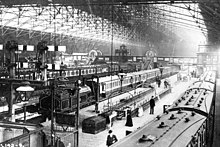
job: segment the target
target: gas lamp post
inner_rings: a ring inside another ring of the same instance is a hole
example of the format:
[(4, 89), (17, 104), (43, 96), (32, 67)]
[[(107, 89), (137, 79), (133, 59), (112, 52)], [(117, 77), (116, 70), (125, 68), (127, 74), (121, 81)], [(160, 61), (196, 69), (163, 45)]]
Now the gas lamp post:
[(30, 85), (30, 82), (26, 81), (22, 82), (22, 85), (15, 90), (21, 93), (24, 93), (24, 97), (22, 98), (21, 99), (23, 103), (24, 118), (24, 123), (26, 123), (26, 106), (28, 102), (29, 98), (27, 96), (27, 92), (31, 92), (34, 91), (34, 87), (33, 89)]
[(120, 80), (121, 91), (120, 89), (121, 93), (122, 91), (122, 86), (124, 78), (126, 75), (125, 73), (119, 73), (118, 76)]

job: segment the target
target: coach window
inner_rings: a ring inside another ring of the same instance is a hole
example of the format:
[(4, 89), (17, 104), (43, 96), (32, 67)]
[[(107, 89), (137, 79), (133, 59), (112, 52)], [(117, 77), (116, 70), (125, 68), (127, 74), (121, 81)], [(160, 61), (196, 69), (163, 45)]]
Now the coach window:
[(102, 83), (101, 84), (102, 91), (106, 90), (105, 89), (105, 85), (106, 84)]
[(84, 95), (80, 97), (80, 102), (85, 102), (87, 97), (88, 96)]
[(130, 78), (130, 83), (133, 83), (133, 77)]

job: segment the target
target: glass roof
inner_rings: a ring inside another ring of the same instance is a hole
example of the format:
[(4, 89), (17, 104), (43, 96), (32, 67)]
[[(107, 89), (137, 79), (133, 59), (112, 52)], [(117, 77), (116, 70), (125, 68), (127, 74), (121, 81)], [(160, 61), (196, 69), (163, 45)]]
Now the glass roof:
[[(139, 10), (132, 8), (135, 8), (129, 5), (123, 8), (123, 14), (116, 14), (119, 15), (129, 15), (130, 19), (127, 23), (132, 25), (133, 29), (127, 27), (119, 24), (118, 23), (95, 15), (72, 7), (73, 6), (55, 6), (53, 5), (37, 7), (33, 6), (19, 7), (20, 6), (9, 8), (1, 8), (0, 19), (0, 24), (2, 28), (7, 27), (14, 28), (15, 31), (21, 31), (29, 33), (32, 33), (32, 38), (34, 33), (47, 33), (56, 36), (61, 36), (65, 39), (66, 37), (69, 38), (79, 37), (91, 40), (101, 41), (105, 41), (109, 42), (113, 40), (115, 43), (126, 44), (134, 44), (138, 46), (142, 46), (145, 45), (136, 40), (132, 40), (134, 37), (138, 38), (139, 34), (135, 33), (136, 22), (138, 21), (145, 24), (145, 25), (149, 25), (156, 30), (161, 32), (167, 35), (171, 32), (176, 34), (177, 36), (182, 37), (190, 36), (195, 39), (192, 35), (200, 36), (200, 41), (203, 40), (204, 42), (206, 35), (206, 27), (197, 4), (153, 4), (151, 5), (142, 5)], [(123, 7), (117, 5), (118, 9)]]

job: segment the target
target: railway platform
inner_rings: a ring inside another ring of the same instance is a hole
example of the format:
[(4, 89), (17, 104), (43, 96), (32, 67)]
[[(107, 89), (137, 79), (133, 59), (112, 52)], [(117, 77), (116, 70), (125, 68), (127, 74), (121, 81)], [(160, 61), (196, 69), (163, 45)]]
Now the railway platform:
[[(162, 113), (163, 111), (163, 106), (172, 104), (173, 101), (191, 84), (193, 80), (185, 81), (178, 81), (177, 83), (175, 79), (173, 83), (171, 78), (171, 82), (172, 88), (172, 92), (159, 99), (156, 103), (155, 111), (154, 115), (150, 115), (149, 113), (149, 109), (145, 110), (142, 116), (138, 117), (133, 117), (132, 119), (133, 123), (133, 127), (126, 127), (125, 125), (126, 121), (126, 117), (124, 117), (120, 120), (116, 120), (114, 121), (112, 126), (109, 128), (97, 134), (92, 134), (84, 133), (82, 132), (82, 128), (80, 125), (79, 134), (79, 139), (80, 137), (79, 143), (80, 147), (105, 147), (106, 145), (106, 138), (108, 134), (108, 129), (112, 129), (114, 134), (116, 135), (119, 140), (125, 137), (127, 132), (132, 132), (140, 127), (156, 118), (156, 116)], [(64, 143), (66, 147), (72, 147), (73, 139), (74, 138), (73, 133), (67, 132), (57, 132), (56, 134), (57, 138), (59, 136)], [(95, 106), (93, 105), (88, 107), (87, 107), (80, 110), (81, 117), (81, 121), (86, 118), (91, 116), (98, 115), (95, 111)], [(160, 95), (160, 93), (162, 93), (166, 90), (162, 83), (160, 88), (156, 86), (156, 83), (153, 83), (153, 86), (156, 87), (156, 91), (153, 91), (144, 96), (149, 98), (153, 95)], [(46, 121), (46, 122), (42, 124), (45, 128), (43, 129), (47, 136), (48, 141), (50, 142), (50, 121)], [(102, 102), (99, 105), (99, 111), (104, 111), (106, 103), (107, 100)], [(135, 91), (138, 92), (142, 90), (146, 90), (148, 88), (137, 88), (139, 89)], [(114, 103), (113, 102), (117, 103), (116, 100), (110, 102)], [(8, 108), (3, 107), (3, 111)], [(131, 91), (128, 93), (132, 93)]]
[[(133, 123), (133, 127), (125, 127), (126, 119), (118, 120), (114, 122), (112, 127), (110, 128), (117, 137), (119, 140), (124, 138), (126, 136), (126, 132), (128, 131), (131, 132), (148, 123), (156, 118), (156, 116), (162, 113), (163, 113), (163, 106), (172, 104), (172, 103), (181, 93), (185, 91), (192, 81), (191, 79), (191, 81), (181, 82), (176, 83), (173, 87), (173, 88), (172, 92), (167, 95), (163, 98), (156, 102), (155, 111), (154, 115), (150, 115), (149, 113), (149, 109), (148, 108), (145, 112), (144, 110), (143, 116), (139, 117), (133, 117), (132, 119)], [(100, 147), (105, 147), (106, 145), (106, 140), (108, 133), (108, 129), (107, 129), (104, 131), (99, 133), (94, 135), (95, 134), (80, 133), (80, 147), (95, 147), (93, 146)], [(156, 90), (160, 91), (160, 88)]]
[[(160, 99), (156, 102), (155, 111), (156, 112), (152, 115), (149, 114), (149, 109), (146, 109), (141, 117), (132, 117), (133, 125), (133, 127), (129, 127), (125, 126), (126, 122), (126, 118), (123, 117), (121, 120), (117, 120), (113, 122), (113, 125), (109, 128), (103, 131), (96, 134), (92, 134), (84, 133), (82, 132), (82, 128), (80, 125), (79, 132), (79, 146), (82, 147), (105, 147), (106, 145), (106, 140), (108, 133), (109, 129), (113, 130), (113, 132), (117, 137), (119, 140), (124, 138), (125, 137), (127, 132), (132, 132), (145, 124), (149, 123), (150, 122), (155, 119), (156, 119), (156, 116), (162, 113), (163, 113), (163, 106), (172, 104), (172, 102), (176, 100), (180, 94), (184, 92), (187, 88), (194, 80), (195, 79), (193, 79), (185, 81), (181, 81), (174, 83), (173, 84), (172, 92)], [(72, 147), (73, 145), (69, 143), (72, 142), (73, 138), (73, 133), (58, 133), (55, 135), (59, 136), (64, 143), (66, 147)], [(95, 109), (94, 105), (83, 109), (80, 112), (80, 114), (84, 114), (92, 116), (97, 115), (94, 110), (96, 110)], [(50, 136), (50, 126), (50, 122), (43, 123), (47, 136)], [(156, 91), (158, 93), (164, 89), (163, 85), (161, 88), (157, 87)], [(152, 93), (150, 94), (154, 94), (156, 93)], [(50, 140), (49, 137), (48, 140)]]
[[(172, 86), (169, 90), (169, 88), (164, 88), (164, 86), (165, 85), (161, 84), (160, 88), (155, 82), (150, 84), (154, 87), (153, 90), (150, 88), (139, 88), (129, 91), (127, 91), (117, 96), (110, 98), (112, 99), (101, 101), (98, 105), (98, 109), (99, 113), (98, 114), (95, 110), (95, 105), (93, 105), (80, 109), (80, 124), (81, 124), (83, 120), (89, 117), (96, 116), (107, 111), (108, 111), (109, 107), (114, 108), (122, 107), (126, 107), (126, 106), (131, 108), (131, 110), (133, 110), (137, 107), (143, 103), (147, 101), (152, 97), (150, 96), (158, 96), (160, 100), (160, 94), (161, 96), (165, 93), (170, 90), (171, 92)], [(120, 100), (124, 98), (127, 97), (129, 97), (129, 99), (135, 98), (134, 102), (129, 103), (131, 104), (119, 105), (121, 104)], [(172, 85), (177, 82), (176, 75), (165, 80), (169, 80), (171, 84)], [(142, 97), (143, 98), (134, 97), (143, 93), (144, 94), (144, 98)], [(165, 79), (161, 80), (161, 83), (165, 82), (164, 81), (164, 80)], [(120, 106), (117, 106), (118, 105)]]

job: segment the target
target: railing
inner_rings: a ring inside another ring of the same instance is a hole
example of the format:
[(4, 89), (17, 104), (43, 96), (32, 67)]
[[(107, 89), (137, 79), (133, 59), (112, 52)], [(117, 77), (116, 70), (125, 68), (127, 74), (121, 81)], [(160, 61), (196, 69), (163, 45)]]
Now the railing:
[(17, 147), (15, 146), (22, 147), (44, 147), (43, 143), (42, 134), (43, 136), (42, 129), (44, 128), (39, 128), (33, 131), (28, 132), (28, 131), (25, 133), (21, 135), (5, 141), (1, 143), (0, 142), (0, 146), (7, 147), (5, 146), (10, 147), (14, 147), (12, 146)]

